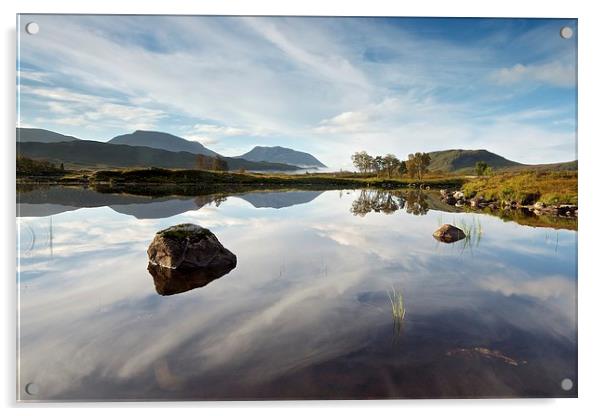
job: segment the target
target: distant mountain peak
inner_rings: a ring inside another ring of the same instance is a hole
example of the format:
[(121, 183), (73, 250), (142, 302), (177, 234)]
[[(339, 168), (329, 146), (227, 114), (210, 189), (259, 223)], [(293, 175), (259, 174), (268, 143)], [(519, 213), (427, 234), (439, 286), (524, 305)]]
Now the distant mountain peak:
[(299, 167), (308, 168), (327, 167), (315, 157), (308, 153), (280, 146), (255, 146), (252, 150), (238, 157), (248, 160), (259, 162), (265, 162), (291, 164)]
[(79, 140), (78, 138), (71, 136), (64, 135), (62, 134), (47, 130), (38, 128), (31, 128), (17, 127), (16, 132), (16, 137), (18, 142), (32, 142), (49, 143), (66, 142)]
[(217, 153), (207, 148), (198, 142), (185, 139), (172, 134), (158, 131), (142, 130), (137, 130), (132, 133), (116, 136), (108, 142), (114, 144), (123, 144), (133, 146), (141, 146), (177, 152), (183, 151), (195, 154), (201, 154), (209, 156), (217, 156)]

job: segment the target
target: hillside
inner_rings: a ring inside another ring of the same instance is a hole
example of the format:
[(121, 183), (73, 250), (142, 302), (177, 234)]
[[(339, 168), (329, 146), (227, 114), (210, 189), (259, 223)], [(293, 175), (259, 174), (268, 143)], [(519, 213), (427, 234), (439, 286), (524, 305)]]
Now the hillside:
[(195, 154), (201, 154), (209, 156), (217, 156), (217, 153), (205, 147), (201, 144), (197, 142), (187, 140), (183, 138), (170, 134), (161, 132), (137, 130), (133, 133), (113, 137), (108, 143), (135, 146), (143, 146), (175, 152), (187, 152)]
[[(93, 141), (76, 140), (71, 142), (49, 143), (24, 142), (17, 144), (17, 153), (22, 156), (38, 159), (42, 159), (57, 163), (61, 162), (73, 166), (94, 168), (99, 167), (156, 167), (178, 169), (194, 169), (196, 165), (197, 155), (187, 152), (175, 152), (147, 147), (105, 143)], [(254, 162), (236, 158), (223, 157), (231, 171), (241, 169), (260, 171), (291, 171), (301, 169), (297, 166), (275, 163), (259, 162)]]
[(311, 154), (279, 146), (269, 147), (255, 146), (252, 150), (238, 157), (244, 159), (258, 162), (261, 161), (290, 164), (306, 168), (307, 167), (327, 167)]
[(558, 163), (530, 165), (513, 161), (486, 150), (471, 150), (456, 149), (440, 151), (430, 152), (431, 162), (428, 169), (432, 172), (440, 171), (443, 172), (472, 173), (477, 162), (482, 161), (495, 170), (513, 171), (526, 170), (577, 170), (577, 161)]
[(456, 149), (449, 150), (430, 152), (431, 162), (429, 166), (429, 171), (437, 171), (450, 172), (457, 171), (468, 168), (473, 169), (475, 165), (478, 161), (482, 161), (494, 169), (513, 167), (521, 165), (520, 163), (508, 160), (494, 153), (484, 150), (469, 150)]
[(578, 170), (578, 161), (573, 161), (557, 163), (544, 164), (530, 165), (520, 165), (503, 169), (505, 171), (535, 170), (536, 171), (574, 171)]
[(17, 142), (31, 142), (52, 143), (74, 141), (79, 140), (78, 138), (71, 136), (64, 135), (51, 131), (43, 129), (35, 128), (22, 128), (16, 127), (16, 136)]

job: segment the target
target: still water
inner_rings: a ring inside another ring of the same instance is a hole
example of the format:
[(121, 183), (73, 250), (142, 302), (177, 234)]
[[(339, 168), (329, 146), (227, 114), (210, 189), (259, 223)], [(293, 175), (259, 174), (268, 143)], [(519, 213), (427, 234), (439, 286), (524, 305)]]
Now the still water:
[[(94, 193), (90, 190), (58, 188), (19, 193), (19, 324), (18, 391), (20, 400), (151, 400), (357, 398), (552, 397), (577, 395), (576, 231), (525, 226), (485, 214), (440, 212), (419, 198), (357, 190), (329, 191), (259, 192), (217, 197), (151, 197)], [(210, 229), (238, 259), (237, 267), (225, 275), (167, 293), (161, 291), (161, 282), (149, 272), (146, 249), (158, 230), (180, 223), (194, 223)], [(450, 244), (438, 243), (431, 235), (443, 223), (465, 224), (473, 231), (470, 239)], [(403, 318), (392, 316), (391, 298), (403, 301)], [(568, 378), (574, 382), (571, 391), (562, 390), (561, 381)]]

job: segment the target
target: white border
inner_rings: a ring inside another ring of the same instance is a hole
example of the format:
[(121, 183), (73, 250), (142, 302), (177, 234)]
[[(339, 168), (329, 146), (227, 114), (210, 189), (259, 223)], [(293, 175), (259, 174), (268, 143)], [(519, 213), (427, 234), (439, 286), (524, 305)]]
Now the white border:
[[(438, 413), (467, 415), (472, 414), (505, 415), (522, 411), (544, 412), (548, 415), (589, 413), (600, 406), (597, 399), (602, 371), (600, 367), (601, 345), (600, 302), (602, 274), (595, 259), (600, 256), (600, 234), (594, 214), (602, 205), (599, 179), (602, 136), (599, 129), (601, 87), (600, 41), (602, 37), (602, 16), (596, 9), (596, 1), (562, 1), (528, 2), (524, 0), (507, 0), (495, 2), (467, 0), (444, 1), (424, 0), (410, 2), (377, 0), (293, 0), (224, 0), (220, 1), (164, 0), (127, 1), (123, 0), (84, 1), (68, 0), (5, 0), (1, 3), (4, 61), (1, 67), (5, 95), (0, 112), (4, 128), (2, 179), (3, 245), (0, 254), (5, 270), (2, 287), (4, 322), (0, 346), (4, 363), (0, 386), (2, 404), (9, 409), (10, 414), (42, 410), (54, 414), (81, 412), (77, 407), (86, 407), (86, 413), (103, 414), (111, 407), (111, 412), (124, 413), (141, 408), (144, 413), (162, 414), (168, 409), (198, 413), (207, 411), (230, 414), (238, 410), (262, 415), (266, 413), (279, 414), (331, 413), (364, 414), (368, 411), (432, 414)], [(579, 399), (545, 400), (474, 400), (327, 402), (154, 403), (43, 405), (23, 405), (15, 403), (15, 221), (14, 159), (15, 149), (15, 14), (19, 13), (195, 14), (304, 15), (339, 15), (508, 17), (562, 17), (579, 18), (579, 157), (580, 179), (579, 260)]]

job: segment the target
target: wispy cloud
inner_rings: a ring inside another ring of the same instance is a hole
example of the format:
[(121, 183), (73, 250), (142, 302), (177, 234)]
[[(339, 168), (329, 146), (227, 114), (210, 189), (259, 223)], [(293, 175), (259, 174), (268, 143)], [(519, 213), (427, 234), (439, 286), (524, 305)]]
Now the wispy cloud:
[(529, 65), (517, 64), (509, 68), (502, 68), (496, 71), (492, 75), (492, 79), (500, 84), (513, 84), (523, 82), (539, 82), (561, 87), (574, 88), (576, 84), (576, 69), (574, 64), (566, 64), (556, 61), (539, 65)]
[(120, 127), (126, 125), (134, 129), (147, 129), (155, 127), (157, 123), (165, 114), (162, 110), (152, 109), (139, 106), (110, 102), (98, 96), (74, 92), (63, 88), (21, 86), (21, 94), (26, 97), (30, 97), (48, 107), (49, 112), (56, 116), (51, 118), (37, 117), (33, 120), (39, 123), (52, 122), (60, 125), (79, 126), (96, 125), (99, 130), (106, 126), (116, 126)]
[[(331, 167), (346, 167), (351, 152), (362, 149), (372, 152), (392, 152), (401, 155), (421, 150), (483, 146), (524, 163), (573, 159), (574, 124), (565, 121), (574, 119), (575, 62), (576, 42), (559, 38), (557, 25), (576, 23), (572, 21), (510, 20), (471, 20), (463, 22), (465, 31), (459, 33), (451, 20), (435, 19), (309, 18), (130, 16), (54, 16), (35, 16), (43, 30), (35, 37), (23, 37), (20, 47), (21, 123), (56, 129), (66, 134), (102, 139), (139, 128), (162, 130), (214, 146), (214, 150), (230, 156), (259, 144), (282, 145), (313, 153)], [(521, 136), (533, 140), (514, 146)], [(502, 136), (513, 145), (496, 142)]]

